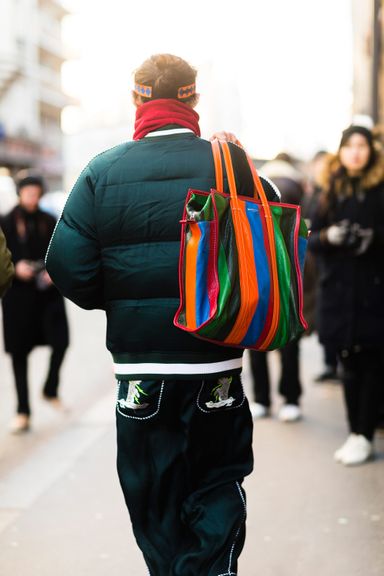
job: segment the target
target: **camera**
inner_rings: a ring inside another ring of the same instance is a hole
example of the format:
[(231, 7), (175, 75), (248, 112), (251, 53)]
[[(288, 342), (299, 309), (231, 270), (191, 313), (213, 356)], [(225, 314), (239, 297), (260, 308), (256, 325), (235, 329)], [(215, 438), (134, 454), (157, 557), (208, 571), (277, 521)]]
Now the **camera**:
[(344, 242), (344, 245), (349, 248), (354, 249), (358, 248), (361, 241), (361, 238), (359, 233), (360, 229), (360, 225), (357, 223), (352, 223), (348, 221), (346, 223), (346, 234)]

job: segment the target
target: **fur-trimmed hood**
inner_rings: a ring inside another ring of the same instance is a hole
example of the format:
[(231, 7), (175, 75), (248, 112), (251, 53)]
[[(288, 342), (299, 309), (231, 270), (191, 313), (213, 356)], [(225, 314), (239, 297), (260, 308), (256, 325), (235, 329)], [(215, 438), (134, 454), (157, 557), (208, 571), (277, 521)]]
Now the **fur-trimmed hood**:
[[(322, 189), (326, 192), (330, 190), (331, 183), (335, 182), (337, 189), (337, 182), (344, 178), (341, 174), (341, 164), (338, 154), (329, 154), (324, 160), (324, 168), (319, 179), (319, 183)], [(382, 182), (384, 182), (384, 150), (375, 146), (376, 157), (376, 161), (362, 177), (361, 182), (361, 186), (363, 190), (374, 188)]]

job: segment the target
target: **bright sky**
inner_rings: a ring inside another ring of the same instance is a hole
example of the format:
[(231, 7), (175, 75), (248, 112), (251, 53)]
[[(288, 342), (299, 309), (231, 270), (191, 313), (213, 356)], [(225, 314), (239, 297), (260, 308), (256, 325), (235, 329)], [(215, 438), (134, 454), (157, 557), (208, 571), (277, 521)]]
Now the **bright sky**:
[(341, 131), (351, 120), (352, 88), (352, 42), (350, 0), (194, 0), (188, 3), (172, 0), (150, 0), (132, 2), (128, 0), (66, 0), (76, 13), (65, 21), (64, 39), (73, 49), (78, 58), (64, 66), (63, 77), (65, 89), (80, 100), (81, 108), (69, 108), (64, 115), (64, 129), (70, 133), (94, 126), (116, 126), (133, 122), (134, 110), (131, 104), (132, 71), (153, 53), (170, 52), (183, 57), (198, 69), (198, 90), (201, 95), (197, 110), (201, 118), (202, 135), (207, 138), (215, 130), (233, 130), (252, 155), (267, 158), (284, 149), (305, 159), (310, 157), (319, 148), (335, 149)]

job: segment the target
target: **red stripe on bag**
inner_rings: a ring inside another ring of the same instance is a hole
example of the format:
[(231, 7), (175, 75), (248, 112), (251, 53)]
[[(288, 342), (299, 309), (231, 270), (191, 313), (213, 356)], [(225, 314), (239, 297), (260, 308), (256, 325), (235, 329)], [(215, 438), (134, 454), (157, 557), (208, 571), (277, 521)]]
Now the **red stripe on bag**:
[(298, 290), (298, 308), (299, 318), (301, 323), (305, 330), (309, 327), (304, 317), (303, 312), (303, 282), (299, 260), (298, 250), (298, 246), (300, 222), (300, 218), (301, 210), (299, 206), (296, 212), (296, 219), (294, 235), (295, 239), (294, 244), (294, 258), (296, 271)]
[(197, 259), (198, 250), (201, 233), (199, 226), (196, 222), (190, 222), (189, 225), (191, 236), (187, 244), (186, 253), (186, 272), (185, 276), (186, 280), (185, 290), (186, 294), (186, 322), (192, 329), (196, 328), (196, 281)]
[(187, 206), (191, 196), (193, 192), (189, 189), (183, 211), (183, 215), (180, 221), (181, 225), (181, 239), (180, 243), (179, 264), (178, 269), (179, 287), (180, 303), (177, 311), (174, 318), (174, 325), (181, 327), (182, 326), (178, 323), (178, 319), (183, 310), (185, 312), (185, 282), (184, 278), (185, 274), (185, 260), (186, 242)]
[(214, 193), (211, 192), (212, 204), (215, 216), (214, 221), (210, 223), (210, 242), (207, 277), (207, 288), (210, 311), (209, 317), (216, 313), (220, 287), (218, 277), (217, 263), (218, 255), (218, 231), (217, 220), (218, 220), (216, 203), (215, 202)]

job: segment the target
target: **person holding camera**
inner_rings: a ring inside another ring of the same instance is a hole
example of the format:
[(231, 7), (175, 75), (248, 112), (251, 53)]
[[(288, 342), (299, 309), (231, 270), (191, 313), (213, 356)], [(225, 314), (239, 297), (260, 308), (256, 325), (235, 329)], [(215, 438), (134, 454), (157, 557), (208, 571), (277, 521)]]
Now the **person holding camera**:
[(382, 356), (384, 349), (384, 300), (383, 296), (384, 276), (384, 155), (371, 130), (364, 126), (352, 125), (343, 132), (337, 155), (330, 157), (325, 167), (322, 189), (317, 210), (313, 217), (309, 248), (318, 255), (319, 275), (319, 292), (317, 316), (319, 337), (322, 344), (336, 346), (343, 369), (342, 376), (345, 403), (350, 433), (345, 443), (334, 454), (335, 459), (345, 465), (363, 464), (373, 456), (372, 440), (377, 426), (382, 384)]
[(28, 175), (17, 181), (17, 190), (19, 197), (19, 204), (3, 218), (1, 223), (12, 257), (15, 269), (15, 276), (12, 286), (2, 300), (4, 340), (5, 350), (11, 355), (17, 395), (17, 412), (11, 424), (11, 431), (16, 434), (29, 430), (31, 413), (28, 390), (27, 363), (28, 355), (35, 346), (48, 344), (52, 349), (48, 372), (43, 388), (43, 398), (55, 408), (61, 409), (62, 405), (58, 396), (59, 372), (68, 344), (68, 327), (63, 298), (53, 284), (45, 269), (44, 258), (56, 223), (54, 218), (38, 208), (39, 201), (44, 191), (45, 185), (40, 176)]

